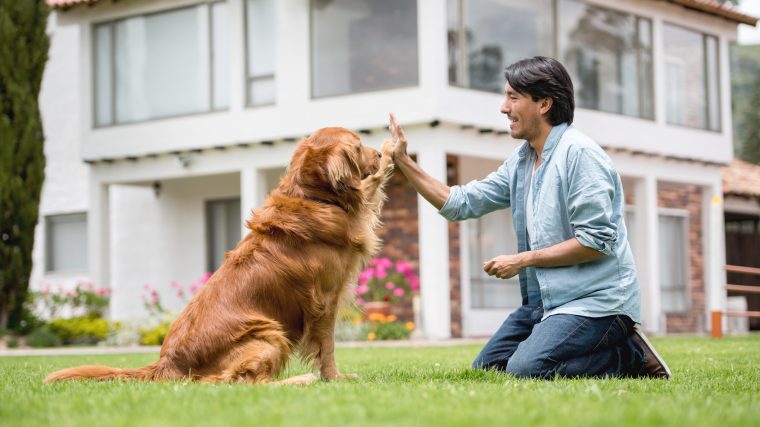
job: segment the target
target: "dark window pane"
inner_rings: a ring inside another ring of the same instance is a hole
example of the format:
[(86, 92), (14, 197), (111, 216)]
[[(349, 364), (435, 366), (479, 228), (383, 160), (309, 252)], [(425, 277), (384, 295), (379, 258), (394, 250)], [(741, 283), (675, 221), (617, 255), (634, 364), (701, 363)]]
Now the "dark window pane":
[(416, 85), (418, 81), (417, 14), (417, 1), (403, 0), (312, 0), (312, 96), (318, 97), (396, 88)]

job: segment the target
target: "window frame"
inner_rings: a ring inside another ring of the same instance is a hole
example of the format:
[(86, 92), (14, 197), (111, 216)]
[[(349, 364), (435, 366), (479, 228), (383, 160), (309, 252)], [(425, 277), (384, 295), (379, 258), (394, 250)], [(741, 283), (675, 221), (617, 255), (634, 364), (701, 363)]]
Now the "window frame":
[[(669, 311), (662, 308), (662, 312), (668, 315), (679, 315), (688, 314), (691, 310), (692, 303), (691, 299), (690, 278), (691, 264), (689, 248), (690, 246), (689, 232), (690, 222), (690, 215), (688, 211), (683, 209), (667, 208), (658, 208), (658, 222), (662, 216), (680, 219), (683, 237), (682, 242), (685, 255), (684, 262), (682, 267), (685, 281), (683, 284), (683, 293), (685, 301), (685, 305), (683, 310)], [(677, 290), (681, 287), (670, 287), (666, 288), (660, 282), (660, 297), (662, 300), (662, 293), (664, 289), (673, 290)]]
[[(704, 109), (705, 121), (703, 126), (694, 126), (672, 123), (669, 119), (666, 111), (664, 119), (666, 125), (683, 128), (701, 130), (716, 133), (723, 133), (723, 125), (721, 101), (722, 97), (721, 79), (722, 73), (720, 55), (721, 57), (720, 36), (702, 31), (703, 30), (666, 20), (662, 20), (663, 32), (661, 39), (662, 58), (663, 64), (665, 64), (665, 57), (666, 43), (664, 31), (665, 27), (669, 26), (695, 33), (701, 36), (701, 47), (704, 58), (702, 66), (704, 77), (702, 84), (702, 88), (705, 93), (705, 105)], [(715, 40), (715, 50), (716, 68), (715, 72), (716, 98), (717, 129), (711, 129), (710, 126), (711, 119), (710, 106), (711, 99), (709, 85), (709, 66), (707, 40), (711, 38)], [(667, 87), (667, 75), (663, 75), (664, 83)]]
[[(53, 247), (53, 235), (52, 231), (55, 220), (63, 218), (82, 218), (85, 226), (84, 243), (88, 245), (89, 234), (88, 225), (88, 211), (78, 211), (76, 212), (71, 212), (51, 214), (44, 215), (44, 256), (43, 269), (45, 273), (49, 275), (58, 274), (74, 274), (87, 273), (89, 270), (88, 260), (89, 254), (89, 248), (85, 245), (85, 264), (82, 268), (62, 269), (53, 269), (52, 263), (55, 258), (52, 253)], [(75, 222), (73, 221), (64, 221), (67, 222)]]
[[(243, 81), (245, 93), (245, 104), (246, 108), (257, 108), (277, 105), (277, 54), (277, 50), (275, 46), (275, 66), (272, 74), (265, 74), (252, 76), (249, 67), (249, 29), (248, 14), (249, 0), (242, 0), (243, 4), (243, 44), (245, 64), (244, 67), (245, 72)], [(251, 99), (249, 88), (251, 83), (257, 80), (263, 80), (271, 78), (275, 86), (275, 96), (271, 102), (263, 103), (253, 103)], [(275, 22), (275, 40), (277, 34)], [(276, 19), (276, 10), (273, 18)], [(277, 1), (274, 1), (276, 9)]]
[[(225, 0), (208, 0), (203, 2), (187, 5), (176, 6), (161, 10), (128, 15), (117, 18), (100, 21), (95, 21), (90, 24), (90, 44), (91, 62), (90, 67), (91, 77), (91, 117), (93, 129), (99, 129), (125, 125), (143, 123), (226, 111), (230, 111), (230, 105), (224, 108), (214, 108), (214, 78), (213, 25), (212, 6), (218, 4), (230, 4)], [(187, 9), (194, 9), (203, 6), (208, 10), (207, 16), (208, 68), (208, 109), (196, 112), (175, 114), (121, 122), (116, 120), (116, 57), (115, 53), (116, 45), (115, 29), (117, 23), (140, 17), (145, 17), (175, 12)], [(97, 119), (97, 67), (98, 63), (97, 50), (97, 29), (102, 26), (108, 26), (110, 41), (110, 101), (109, 105), (111, 120), (109, 124), (98, 124)]]
[(315, 70), (314, 61), (315, 57), (314, 52), (315, 47), (313, 34), (314, 26), (313, 0), (308, 0), (309, 14), (309, 33), (308, 37), (309, 41), (309, 98), (311, 101), (337, 98), (361, 94), (366, 94), (379, 93), (391, 90), (400, 90), (420, 87), (420, 72), (421, 68), (420, 55), (420, 35), (419, 30), (420, 6), (420, 2), (425, 0), (414, 0), (415, 4), (417, 21), (415, 22), (416, 42), (416, 53), (417, 71), (414, 84), (406, 85), (398, 85), (388, 86), (383, 88), (349, 92), (326, 95), (315, 95), (315, 91), (314, 70)]
[[(210, 213), (212, 205), (219, 203), (223, 203), (229, 206), (229, 204), (237, 202), (239, 208), (243, 200), (239, 197), (224, 197), (222, 198), (212, 198), (204, 200), (205, 253), (205, 267), (207, 271), (213, 273), (219, 268), (220, 268), (224, 261), (224, 256), (220, 264), (220, 265), (213, 269), (213, 255), (211, 217)], [(245, 220), (242, 216), (241, 208), (237, 210), (240, 217), (240, 222), (237, 228), (239, 235), (238, 239), (232, 246), (233, 249), (243, 238), (242, 225)], [(225, 253), (228, 251), (232, 249), (226, 249)]]

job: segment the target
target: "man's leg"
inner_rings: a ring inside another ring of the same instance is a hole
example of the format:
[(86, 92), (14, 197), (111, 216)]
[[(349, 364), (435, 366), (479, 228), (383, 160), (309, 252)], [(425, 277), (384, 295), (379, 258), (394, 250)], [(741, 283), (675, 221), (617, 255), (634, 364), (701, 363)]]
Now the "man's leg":
[(519, 343), (526, 339), (531, 333), (534, 327), (540, 320), (543, 315), (543, 308), (539, 305), (526, 305), (521, 306), (517, 310), (510, 314), (500, 327), (483, 348), (472, 363), (472, 369), (493, 369), (504, 370), (509, 359), (515, 351)]
[(537, 325), (530, 336), (520, 344), (507, 365), (506, 371), (520, 377), (551, 378), (555, 375), (570, 377), (587, 376), (639, 376), (645, 361), (645, 357), (640, 347), (634, 344), (630, 337), (633, 332), (633, 323), (627, 316), (608, 316), (600, 318), (594, 318), (563, 314), (548, 317)]

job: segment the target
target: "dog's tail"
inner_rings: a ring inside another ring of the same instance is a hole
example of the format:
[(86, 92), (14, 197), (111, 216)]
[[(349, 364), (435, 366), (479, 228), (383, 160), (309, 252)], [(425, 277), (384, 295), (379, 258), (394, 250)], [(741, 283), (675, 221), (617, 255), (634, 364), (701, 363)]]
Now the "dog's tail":
[(86, 379), (103, 381), (112, 380), (130, 380), (157, 381), (177, 379), (181, 377), (175, 370), (167, 369), (160, 361), (144, 367), (129, 369), (122, 369), (99, 365), (88, 365), (63, 369), (49, 374), (44, 380), (45, 383), (68, 380), (73, 380)]

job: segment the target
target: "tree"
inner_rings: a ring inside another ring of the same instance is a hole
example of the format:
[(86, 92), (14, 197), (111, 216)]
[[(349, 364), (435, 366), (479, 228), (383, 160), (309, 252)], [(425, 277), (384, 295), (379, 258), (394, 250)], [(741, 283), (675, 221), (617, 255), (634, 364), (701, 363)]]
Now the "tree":
[(44, 137), (38, 105), (38, 99), (44, 67), (48, 57), (49, 41), (46, 30), (49, 9), (44, 0), (0, 0), (0, 327), (5, 328), (19, 322), (28, 288), (32, 265), (32, 252), (45, 164), (43, 149)]
[(756, 74), (751, 90), (747, 108), (743, 111), (744, 133), (744, 137), (742, 142), (741, 155), (742, 159), (755, 164), (760, 165), (760, 74)]

